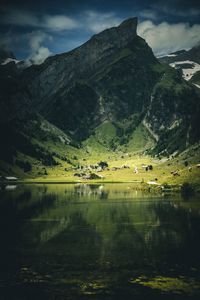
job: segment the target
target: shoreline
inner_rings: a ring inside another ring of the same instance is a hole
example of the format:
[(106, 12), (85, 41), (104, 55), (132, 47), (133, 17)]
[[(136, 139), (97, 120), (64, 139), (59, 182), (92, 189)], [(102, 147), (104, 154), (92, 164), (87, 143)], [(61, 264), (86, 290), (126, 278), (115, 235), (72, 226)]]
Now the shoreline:
[(60, 181), (52, 180), (38, 180), (34, 181), (34, 179), (32, 180), (27, 180), (9, 181), (0, 181), (0, 185), (7, 184), (45, 184), (82, 184), (129, 184), (147, 184), (141, 181), (121, 181), (123, 180), (117, 181), (110, 181), (96, 180), (73, 181), (66, 181), (58, 180)]
[(130, 184), (133, 189), (137, 190), (141, 190), (151, 192), (157, 192), (161, 193), (166, 192), (172, 193), (171, 192), (181, 193), (181, 185), (176, 184), (172, 185), (170, 185), (166, 188), (161, 184), (154, 185), (141, 181), (121, 181), (123, 180), (117, 181), (112, 181), (94, 180), (88, 181), (90, 180), (78, 181), (57, 181), (53, 180), (53, 181), (49, 180), (37, 181), (39, 180), (33, 181), (35, 180), (19, 180), (17, 181), (0, 181), (0, 186), (13, 185), (58, 185), (75, 185), (79, 184), (88, 185), (92, 185), (99, 184), (97, 185), (106, 184)]
[[(137, 190), (150, 192), (161, 193), (177, 193), (181, 194), (186, 192), (182, 189), (184, 185), (184, 181), (183, 183), (166, 184), (168, 183), (158, 183), (146, 182), (139, 180), (103, 180), (94, 179), (90, 180), (75, 181), (69, 180), (70, 181), (64, 180), (60, 180), (56, 181), (55, 179), (50, 180), (50, 179), (45, 180), (29, 179), (20, 180), (8, 180), (0, 181), (0, 189), (6, 187), (6, 186), (31, 185), (78, 185), (76, 184), (85, 185), (93, 185), (112, 184), (121, 185), (125, 184), (129, 184), (130, 185), (132, 189)], [(185, 193), (200, 195), (200, 186), (195, 184), (190, 184), (190, 189)]]

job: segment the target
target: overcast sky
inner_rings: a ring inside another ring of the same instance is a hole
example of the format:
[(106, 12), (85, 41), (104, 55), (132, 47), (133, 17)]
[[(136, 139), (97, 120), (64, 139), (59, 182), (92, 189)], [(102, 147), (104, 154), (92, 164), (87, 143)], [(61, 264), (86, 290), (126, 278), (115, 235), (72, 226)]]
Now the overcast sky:
[(106, 28), (118, 25), (125, 19), (130, 17), (137, 16), (139, 20), (138, 30), (138, 34), (144, 38), (153, 49), (154, 53), (159, 56), (181, 49), (189, 49), (200, 41), (200, 0), (134, 0), (55, 0), (33, 0), (1, 0), (0, 9), (0, 47), (6, 47), (12, 50), (17, 58), (22, 59), (31, 59), (38, 63), (42, 61), (48, 56), (53, 54), (65, 52), (78, 46), (88, 40), (92, 35), (101, 31)]

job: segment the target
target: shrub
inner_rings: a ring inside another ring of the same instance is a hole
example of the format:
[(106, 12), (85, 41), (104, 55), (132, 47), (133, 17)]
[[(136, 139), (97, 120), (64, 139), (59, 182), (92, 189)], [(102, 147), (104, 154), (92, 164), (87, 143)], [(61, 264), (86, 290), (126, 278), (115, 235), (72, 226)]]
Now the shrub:
[(24, 172), (28, 172), (32, 170), (32, 165), (27, 161), (23, 162), (25, 161), (20, 160), (16, 160), (15, 164), (16, 162), (16, 166), (17, 164), (22, 170), (23, 168)]
[(163, 182), (163, 187), (166, 189), (170, 189), (171, 187), (169, 184), (165, 182), (164, 184)]
[(108, 163), (106, 162), (104, 162), (102, 161), (97, 164), (103, 169), (107, 168), (108, 167)]
[(190, 183), (186, 182), (181, 186), (181, 194), (182, 196), (187, 198), (188, 197), (193, 195), (194, 193), (194, 189), (192, 185)]

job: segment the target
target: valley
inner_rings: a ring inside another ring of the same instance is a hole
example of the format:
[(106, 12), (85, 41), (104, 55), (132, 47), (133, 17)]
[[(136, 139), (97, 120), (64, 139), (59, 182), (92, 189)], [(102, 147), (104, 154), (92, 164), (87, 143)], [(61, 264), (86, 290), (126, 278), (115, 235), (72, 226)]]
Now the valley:
[(195, 300), (200, 299), (200, 8), (196, 0), (159, 1), (75, 0), (45, 1), (5, 0), (0, 5), (0, 234), (0, 300)]
[[(198, 51), (187, 51), (177, 55), (173, 54), (159, 60), (154, 55), (151, 49), (145, 41), (137, 35), (137, 18), (130, 18), (121, 23), (118, 27), (109, 28), (95, 35), (83, 45), (69, 52), (49, 57), (41, 65), (33, 65), (25, 68), (22, 62), (18, 62), (12, 52), (3, 52), (0, 67), (0, 76), (3, 87), (0, 92), (0, 135), (3, 143), (0, 149), (0, 170), (2, 178), (12, 176), (16, 177), (21, 182), (85, 182), (89, 181), (149, 183), (148, 186), (160, 187), (167, 183), (179, 187), (186, 182), (195, 186), (195, 190), (199, 190), (200, 180), (198, 165), (199, 161), (199, 145), (200, 91), (191, 81), (198, 74), (198, 70), (191, 79), (182, 77), (180, 70), (171, 67), (174, 61), (179, 60), (175, 65), (182, 65), (182, 59), (195, 61), (194, 55), (198, 66)], [(109, 166), (102, 170), (91, 169), (89, 165), (94, 165), (104, 161)], [(153, 170), (146, 172), (144, 168), (149, 165), (153, 165)], [(138, 168), (138, 173), (134, 174), (134, 168)], [(173, 172), (179, 173), (174, 176)]]

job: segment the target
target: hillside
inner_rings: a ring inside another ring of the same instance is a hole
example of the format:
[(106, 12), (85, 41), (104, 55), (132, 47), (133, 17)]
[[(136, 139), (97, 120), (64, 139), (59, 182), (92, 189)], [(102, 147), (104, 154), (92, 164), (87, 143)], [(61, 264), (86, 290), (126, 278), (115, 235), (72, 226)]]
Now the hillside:
[(145, 41), (137, 35), (137, 18), (132, 18), (125, 21), (117, 27), (110, 28), (94, 36), (83, 45), (69, 52), (47, 58), (43, 64), (21, 69), (13, 62), (0, 65), (0, 75), (3, 88), (0, 92), (0, 133), (3, 144), (0, 151), (0, 169), (2, 174), (14, 174), (28, 177), (52, 174), (62, 175), (65, 170), (82, 164), (86, 161), (94, 163), (112, 156), (116, 158), (125, 154), (142, 154), (169, 156), (174, 153), (180, 153), (189, 147), (199, 142), (200, 95), (198, 90), (193, 85), (182, 78), (180, 71), (158, 61)]
[(200, 64), (200, 47), (199, 42), (198, 44), (189, 50), (188, 51), (184, 50), (182, 50), (175, 52), (163, 57), (159, 58), (159, 61), (162, 63), (168, 64), (172, 67), (177, 69), (181, 71), (184, 79), (193, 83), (196, 87), (200, 88), (199, 82)]

